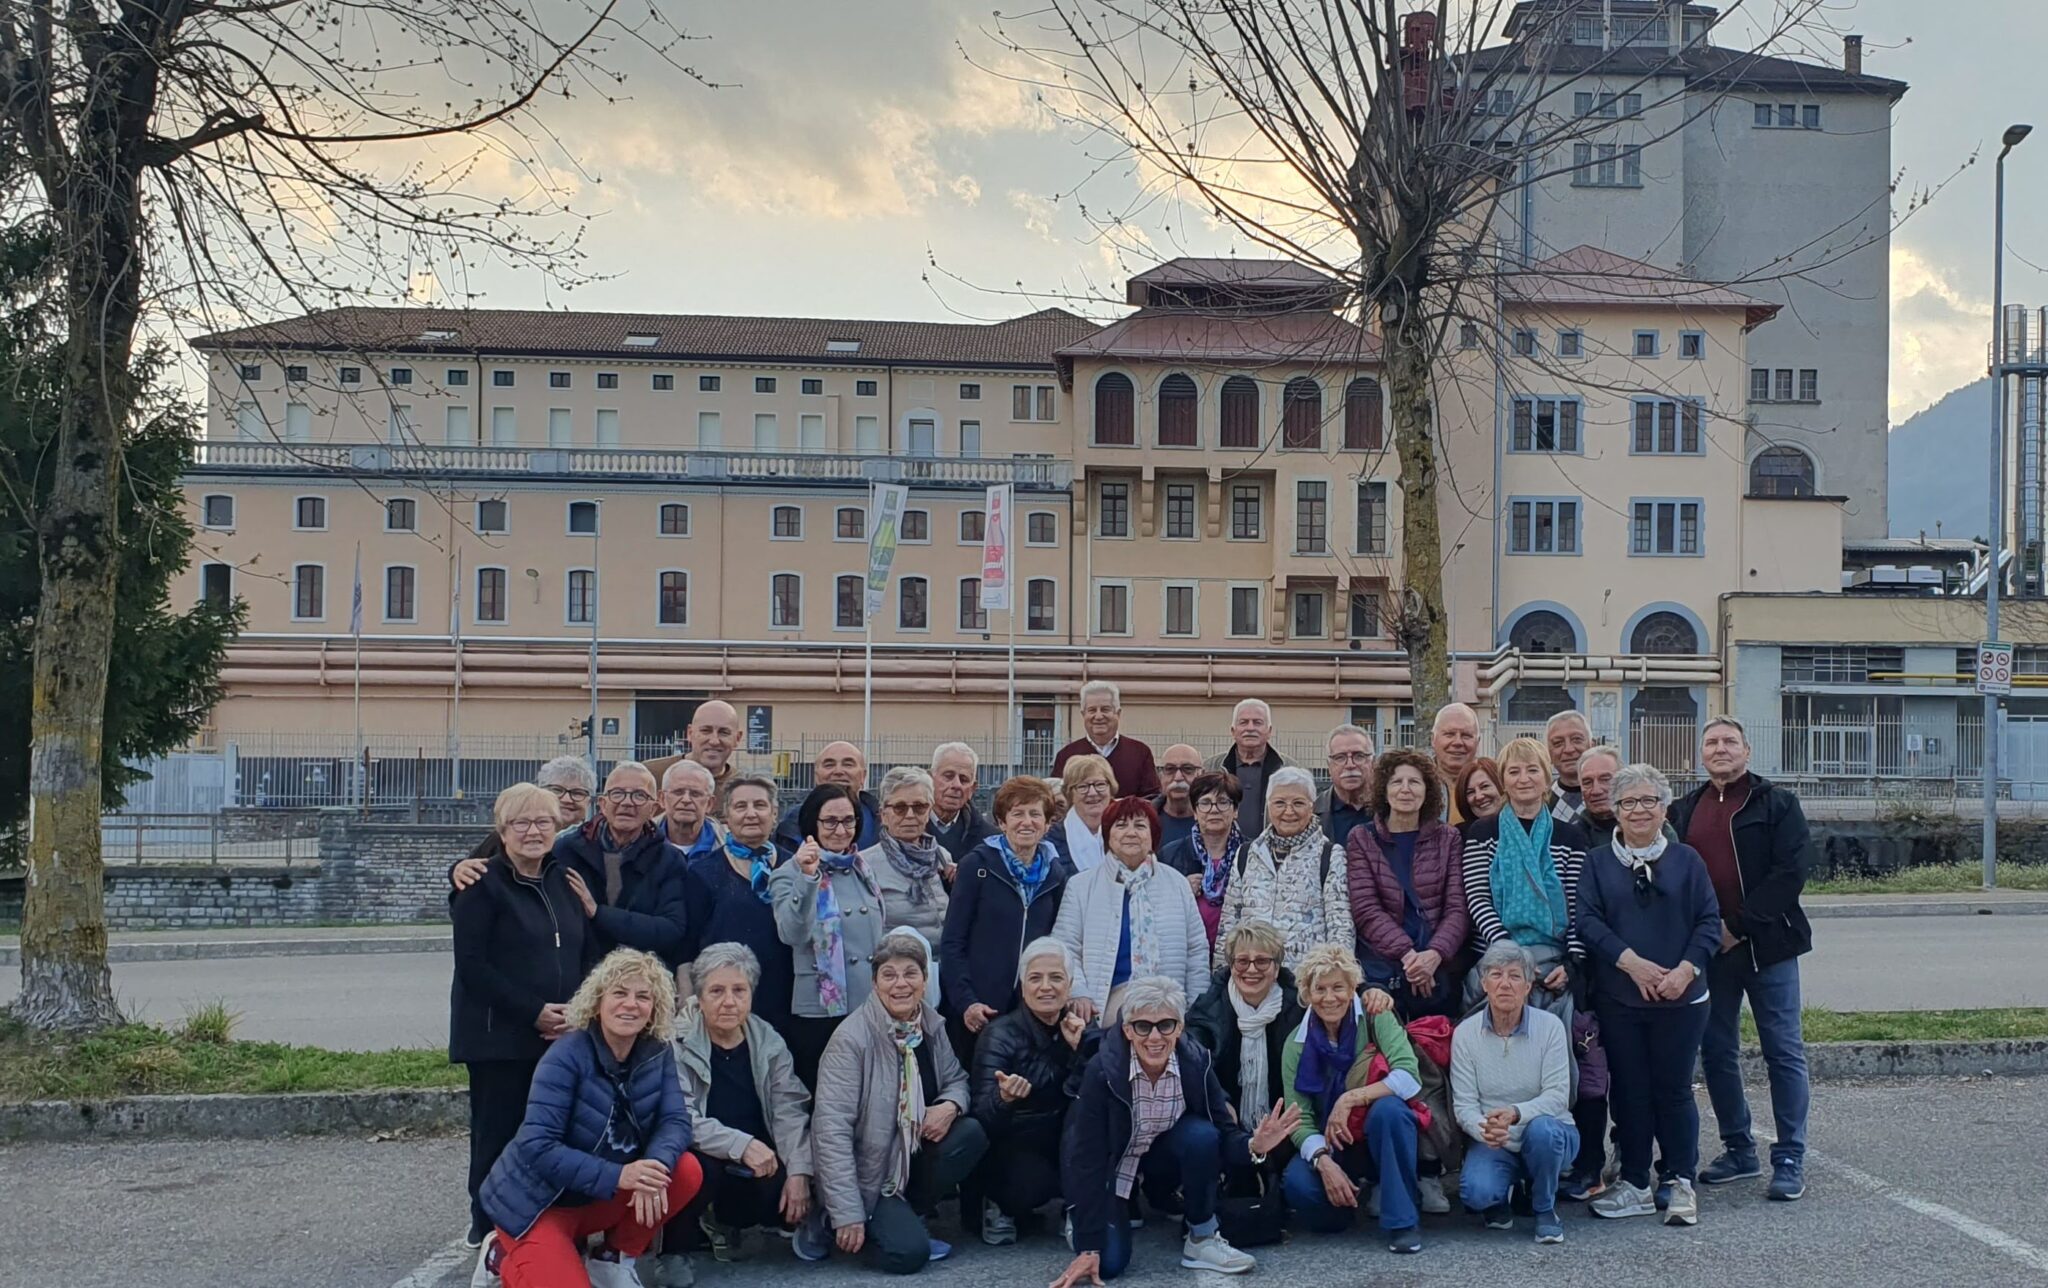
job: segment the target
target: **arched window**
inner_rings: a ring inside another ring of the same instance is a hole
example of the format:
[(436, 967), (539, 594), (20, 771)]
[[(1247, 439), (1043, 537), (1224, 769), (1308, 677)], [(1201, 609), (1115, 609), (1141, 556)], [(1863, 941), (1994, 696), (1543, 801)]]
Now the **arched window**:
[(1679, 614), (1667, 611), (1657, 611), (1647, 615), (1636, 626), (1629, 643), (1630, 651), (1637, 654), (1660, 655), (1696, 655), (1701, 651), (1698, 635), (1691, 623)]
[(1110, 372), (1100, 376), (1095, 387), (1094, 443), (1098, 445), (1135, 446), (1134, 388), (1130, 379), (1121, 373)]
[(1754, 496), (1781, 497), (1813, 497), (1816, 493), (1815, 468), (1812, 459), (1796, 447), (1774, 446), (1760, 453), (1752, 462), (1750, 468), (1749, 493)]
[(1314, 380), (1306, 377), (1298, 377), (1289, 381), (1285, 388), (1283, 404), (1283, 447), (1291, 449), (1321, 450), (1322, 393), (1320, 385)]
[(1226, 448), (1256, 449), (1259, 444), (1259, 389), (1255, 381), (1245, 376), (1232, 376), (1224, 382), (1221, 391), (1220, 420), (1220, 445)]
[(1381, 450), (1384, 446), (1383, 413), (1383, 395), (1379, 381), (1368, 376), (1352, 380), (1345, 391), (1344, 449), (1349, 450)]
[(1176, 373), (1166, 377), (1160, 384), (1157, 397), (1158, 443), (1162, 446), (1198, 446), (1198, 427), (1197, 422), (1198, 392), (1194, 381), (1186, 374)]
[(1525, 653), (1574, 653), (1578, 651), (1576, 631), (1562, 615), (1552, 611), (1539, 609), (1525, 614), (1517, 620), (1510, 633), (1510, 644)]

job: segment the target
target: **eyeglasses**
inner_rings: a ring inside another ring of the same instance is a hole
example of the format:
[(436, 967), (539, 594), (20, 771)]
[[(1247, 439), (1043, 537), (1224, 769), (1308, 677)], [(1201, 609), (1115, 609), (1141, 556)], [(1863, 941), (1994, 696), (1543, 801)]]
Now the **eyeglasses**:
[(1230, 801), (1227, 797), (1211, 797), (1203, 798), (1195, 803), (1195, 809), (1217, 812), (1229, 811), (1236, 808), (1235, 803)]
[(844, 817), (821, 817), (816, 821), (819, 831), (835, 830), (842, 831), (850, 831), (856, 828), (856, 820), (850, 816)]
[(928, 815), (932, 807), (931, 803), (922, 801), (912, 802), (897, 801), (888, 803), (884, 806), (885, 811), (895, 816), (902, 817)]
[(1172, 1036), (1181, 1028), (1181, 1020), (1174, 1018), (1156, 1020), (1132, 1019), (1125, 1021), (1138, 1037), (1151, 1037), (1156, 1032), (1162, 1036)]
[(591, 798), (591, 792), (581, 788), (550, 785), (546, 788), (563, 801), (580, 804), (585, 803)]
[(1262, 972), (1272, 969), (1277, 963), (1278, 959), (1272, 956), (1241, 956), (1233, 959), (1232, 966), (1234, 970), (1244, 972)]
[(535, 818), (523, 818), (508, 820), (506, 827), (515, 834), (544, 833), (553, 831), (559, 827), (559, 822), (556, 818), (537, 817)]
[(618, 788), (607, 790), (604, 794), (605, 799), (616, 804), (646, 805), (654, 800), (654, 796), (643, 790)]
[(1111, 785), (1100, 781), (1092, 781), (1078, 785), (1076, 794), (1089, 796), (1109, 794), (1112, 790)]
[(1173, 763), (1163, 763), (1158, 766), (1160, 772), (1165, 775), (1176, 776), (1196, 776), (1203, 770), (1199, 764)]
[(1329, 762), (1334, 765), (1358, 765), (1368, 763), (1371, 759), (1370, 753), (1361, 752), (1348, 752), (1344, 753), (1330, 753), (1328, 757)]
[(1659, 797), (1632, 797), (1616, 802), (1617, 812), (1634, 813), (1647, 813), (1653, 811), (1663, 804)]

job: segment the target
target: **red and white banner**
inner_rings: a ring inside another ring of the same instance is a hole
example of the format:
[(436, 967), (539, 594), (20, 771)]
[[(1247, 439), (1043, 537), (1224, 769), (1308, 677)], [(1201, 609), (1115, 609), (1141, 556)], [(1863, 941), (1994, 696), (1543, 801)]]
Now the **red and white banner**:
[(986, 495), (980, 602), (981, 608), (1009, 610), (1011, 606), (1011, 510), (1012, 490), (1010, 485), (989, 486)]

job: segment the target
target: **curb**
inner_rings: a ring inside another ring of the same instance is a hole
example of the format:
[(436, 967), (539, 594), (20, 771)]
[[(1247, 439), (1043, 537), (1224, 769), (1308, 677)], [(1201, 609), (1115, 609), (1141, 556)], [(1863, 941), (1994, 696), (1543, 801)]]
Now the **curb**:
[(1803, 905), (1809, 919), (1926, 916), (2033, 916), (2048, 915), (2048, 897), (2038, 899), (2012, 900), (2007, 899), (1853, 903), (1839, 902), (1811, 902)]
[[(324, 1093), (140, 1096), (100, 1101), (41, 1101), (0, 1105), (0, 1144), (61, 1143), (163, 1139), (246, 1139), (343, 1133), (429, 1135), (460, 1134), (468, 1128), (468, 1095), (463, 1088)], [(1966, 1042), (1852, 1042), (1812, 1044), (1806, 1048), (1810, 1075), (1817, 1080), (1975, 1076), (2024, 1076), (2048, 1074), (2048, 1039), (2013, 1039)], [(1745, 1078), (1761, 1081), (1767, 1074), (1759, 1051), (1747, 1047), (1742, 1055)]]
[[(351, 939), (334, 938), (208, 941), (204, 940), (114, 943), (109, 946), (109, 964), (170, 961), (445, 952), (452, 951), (452, 931), (442, 930), (414, 936), (382, 936)], [(19, 944), (0, 945), (0, 966), (19, 966)]]

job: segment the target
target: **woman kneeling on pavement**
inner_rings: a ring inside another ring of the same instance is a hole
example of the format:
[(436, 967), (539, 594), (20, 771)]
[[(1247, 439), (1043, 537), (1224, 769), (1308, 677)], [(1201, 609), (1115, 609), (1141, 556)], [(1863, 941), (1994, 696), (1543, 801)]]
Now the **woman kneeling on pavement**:
[(1120, 1027), (1106, 1037), (1081, 1074), (1078, 1099), (1068, 1115), (1062, 1152), (1062, 1183), (1071, 1208), (1070, 1245), (1076, 1255), (1051, 1288), (1071, 1288), (1121, 1276), (1132, 1258), (1131, 1231), (1140, 1180), (1157, 1210), (1178, 1188), (1186, 1227), (1181, 1264), (1186, 1268), (1236, 1274), (1252, 1270), (1255, 1258), (1233, 1247), (1220, 1232), (1216, 1214), (1219, 1180), (1225, 1167), (1257, 1166), (1294, 1131), (1299, 1111), (1276, 1102), (1250, 1133), (1244, 1130), (1217, 1080), (1209, 1053), (1183, 1035), (1187, 1005), (1184, 989), (1173, 980), (1155, 976), (1136, 979), (1125, 994)]
[[(670, 1216), (688, 1206), (701, 1185), (701, 1168), (691, 1152), (690, 1112), (673, 1051), (674, 987), (669, 968), (653, 954), (619, 948), (600, 961), (566, 1006), (569, 1031), (553, 1043), (535, 1071), (525, 1122), (483, 1183), (481, 1201), (498, 1232), (487, 1259), (509, 1288), (640, 1288), (635, 1263)], [(585, 1241), (601, 1234), (603, 1242), (584, 1259)]]
[(835, 1032), (820, 1061), (811, 1144), (821, 1197), (839, 1251), (866, 1254), (873, 1265), (889, 1273), (910, 1274), (951, 1253), (951, 1246), (930, 1236), (926, 1222), (940, 1196), (969, 1177), (987, 1149), (987, 1138), (978, 1122), (964, 1115), (969, 1102), (968, 1079), (946, 1038), (942, 1020), (925, 1000), (929, 959), (925, 942), (909, 931), (893, 930), (883, 936), (872, 957), (873, 993)]
[(1018, 1222), (1060, 1196), (1059, 1156), (1061, 1132), (1070, 1100), (1067, 1083), (1082, 1065), (1081, 1048), (1087, 1022), (1069, 999), (1076, 972), (1070, 951), (1059, 940), (1045, 936), (1024, 947), (1019, 964), (1021, 1005), (988, 1025), (977, 1044), (970, 1081), (972, 1113), (990, 1140), (979, 1181), (962, 1190), (962, 1220), (973, 1221), (978, 1213), (982, 1240), (993, 1247), (1015, 1243)]
[(1308, 1013), (1287, 1044), (1282, 1064), (1282, 1090), (1300, 1117), (1292, 1133), (1300, 1155), (1285, 1169), (1283, 1183), (1288, 1202), (1316, 1233), (1336, 1233), (1347, 1229), (1364, 1190), (1376, 1182), (1379, 1221), (1394, 1253), (1419, 1253), (1416, 1115), (1407, 1102), (1421, 1091), (1416, 1058), (1387, 993), (1374, 989), (1358, 996), (1364, 974), (1350, 950), (1326, 943), (1313, 949), (1295, 965), (1301, 996)]
[(809, 1092), (797, 1078), (791, 1053), (776, 1031), (753, 1013), (753, 996), (760, 977), (760, 965), (749, 947), (723, 941), (705, 946), (693, 965), (695, 996), (681, 1009), (676, 1042), (678, 1063), (692, 1110), (694, 1149), (701, 1161), (705, 1181), (697, 1201), (667, 1226), (662, 1261), (664, 1283), (689, 1283), (688, 1270), (668, 1263), (707, 1238), (716, 1260), (741, 1260), (744, 1234), (757, 1227), (793, 1228), (797, 1256), (816, 1261), (829, 1254), (829, 1236), (813, 1203)]

